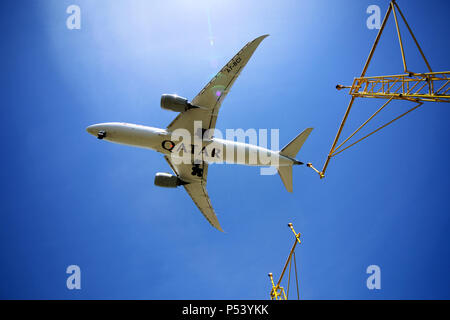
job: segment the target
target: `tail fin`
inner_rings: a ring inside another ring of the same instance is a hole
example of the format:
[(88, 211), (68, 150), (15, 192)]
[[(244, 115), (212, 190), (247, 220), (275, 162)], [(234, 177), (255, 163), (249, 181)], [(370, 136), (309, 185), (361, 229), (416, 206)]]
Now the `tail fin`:
[[(313, 129), (314, 128), (307, 128), (282, 149), (279, 153), (284, 156), (291, 158), (294, 162), (297, 154)], [(278, 166), (278, 172), (282, 180), (282, 181), (288, 192), (293, 192), (293, 188), (292, 167), (294, 165), (290, 165), (286, 166)], [(299, 161), (297, 164), (301, 164)]]

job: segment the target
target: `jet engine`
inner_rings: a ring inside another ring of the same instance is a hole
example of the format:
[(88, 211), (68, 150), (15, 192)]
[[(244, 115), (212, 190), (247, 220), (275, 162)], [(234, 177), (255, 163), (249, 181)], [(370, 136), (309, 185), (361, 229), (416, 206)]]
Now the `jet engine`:
[(164, 173), (158, 172), (157, 174), (156, 172), (154, 183), (156, 186), (168, 188), (175, 188), (181, 185), (187, 184), (176, 176), (168, 173)]
[(196, 107), (190, 104), (188, 100), (188, 99), (172, 94), (163, 94), (161, 97), (161, 108), (167, 110), (177, 112), (183, 112)]

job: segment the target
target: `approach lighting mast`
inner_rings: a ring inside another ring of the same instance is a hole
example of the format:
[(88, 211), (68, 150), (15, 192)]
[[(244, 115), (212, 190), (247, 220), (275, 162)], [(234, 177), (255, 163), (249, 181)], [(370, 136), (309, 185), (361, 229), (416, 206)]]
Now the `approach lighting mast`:
[[(324, 165), (321, 171), (317, 170), (310, 162), (306, 165), (311, 168), (319, 174), (320, 178), (324, 178), (326, 170), (331, 159), (338, 154), (360, 142), (421, 106), (425, 102), (450, 102), (450, 71), (437, 72), (433, 72), (425, 56), (406, 19), (395, 0), (391, 0), (387, 11), (360, 76), (354, 79), (351, 86), (336, 85), (336, 89), (340, 90), (345, 89), (350, 89), (349, 92), (351, 98), (339, 128)], [(401, 54), (404, 74), (366, 77), (365, 75), (388, 19), (391, 13), (393, 13)], [(339, 139), (353, 105), (355, 98), (377, 98), (386, 100), (379, 109), (356, 130), (351, 135), (338, 145)], [(392, 100), (401, 100), (411, 102), (415, 104), (412, 108), (405, 112), (349, 145), (345, 144), (364, 127), (381, 111), (389, 105)], [(428, 69), (427, 73), (418, 73), (408, 70), (397, 15), (397, 11), (404, 22), (416, 46)]]
[[(292, 261), (294, 261), (295, 276), (297, 293), (297, 298), (300, 299), (299, 290), (299, 285), (298, 280), (296, 259), (295, 254), (295, 250), (297, 243), (301, 244), (300, 238), (301, 234), (299, 233), (297, 234), (294, 229), (292, 223), (289, 223), (288, 226), (292, 231), (294, 233), (295, 237), (294, 243), (291, 249), (288, 257), (280, 276), (276, 284), (274, 282), (272, 273), (267, 274), (270, 278), (272, 286), (270, 293), (271, 300), (288, 300), (289, 294), (291, 273), (292, 265)], [(285, 272), (289, 265), (288, 282), (287, 293), (281, 285)]]

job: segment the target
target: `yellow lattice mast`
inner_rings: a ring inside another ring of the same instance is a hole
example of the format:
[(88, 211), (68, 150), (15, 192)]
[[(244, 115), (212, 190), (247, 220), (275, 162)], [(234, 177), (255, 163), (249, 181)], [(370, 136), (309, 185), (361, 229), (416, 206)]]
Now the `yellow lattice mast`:
[[(299, 233), (297, 234), (294, 229), (292, 223), (289, 223), (288, 225), (294, 234), (295, 238), (294, 243), (291, 249), (288, 257), (280, 276), (276, 284), (274, 282), (272, 273), (267, 274), (270, 277), (272, 288), (270, 292), (270, 296), (272, 300), (287, 300), (289, 296), (289, 292), (290, 282), (292, 262), (294, 260), (295, 278), (296, 280), (297, 296), (299, 300), (299, 289), (298, 282), (297, 267), (295, 255), (295, 250), (297, 243), (301, 244), (300, 238), (301, 234)], [(289, 265), (288, 285), (287, 294), (284, 289), (281, 285), (285, 272)]]
[[(425, 102), (450, 102), (450, 71), (438, 72), (433, 72), (426, 58), (405, 17), (396, 2), (392, 0), (386, 13), (379, 31), (370, 52), (360, 77), (355, 78), (351, 86), (336, 85), (337, 90), (348, 89), (351, 98), (325, 163), (321, 171), (317, 170), (311, 163), (306, 164), (319, 174), (320, 178), (324, 178), (327, 167), (331, 158), (370, 136), (419, 107)], [(367, 77), (365, 75), (378, 43), (391, 12), (393, 13), (403, 63), (404, 73), (395, 75)], [(346, 139), (338, 145), (337, 145), (343, 129), (353, 105), (354, 100), (359, 97), (366, 98), (379, 98), (387, 100), (377, 111)], [(388, 106), (393, 100), (402, 100), (416, 103), (412, 108), (368, 134), (347, 146), (346, 143), (373, 119), (377, 114)], [(410, 71), (407, 66), (401, 35), (398, 22), (397, 11), (400, 15), (414, 41), (416, 46), (428, 69), (427, 73), (418, 73)]]

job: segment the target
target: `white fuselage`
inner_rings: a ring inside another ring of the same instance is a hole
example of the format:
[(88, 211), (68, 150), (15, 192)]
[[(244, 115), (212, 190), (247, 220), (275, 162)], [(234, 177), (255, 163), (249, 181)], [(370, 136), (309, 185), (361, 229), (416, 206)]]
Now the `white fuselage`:
[(104, 136), (102, 139), (115, 143), (138, 147), (151, 149), (166, 155), (179, 158), (186, 159), (186, 162), (192, 163), (192, 158), (201, 159), (208, 163), (219, 163), (238, 164), (254, 166), (283, 166), (292, 165), (295, 160), (291, 159), (280, 154), (276, 151), (250, 144), (234, 141), (215, 138), (205, 140), (195, 137), (173, 137), (171, 132), (164, 129), (156, 128), (140, 125), (115, 122), (96, 124), (88, 127), (87, 131), (91, 134), (98, 137), (101, 132)]

